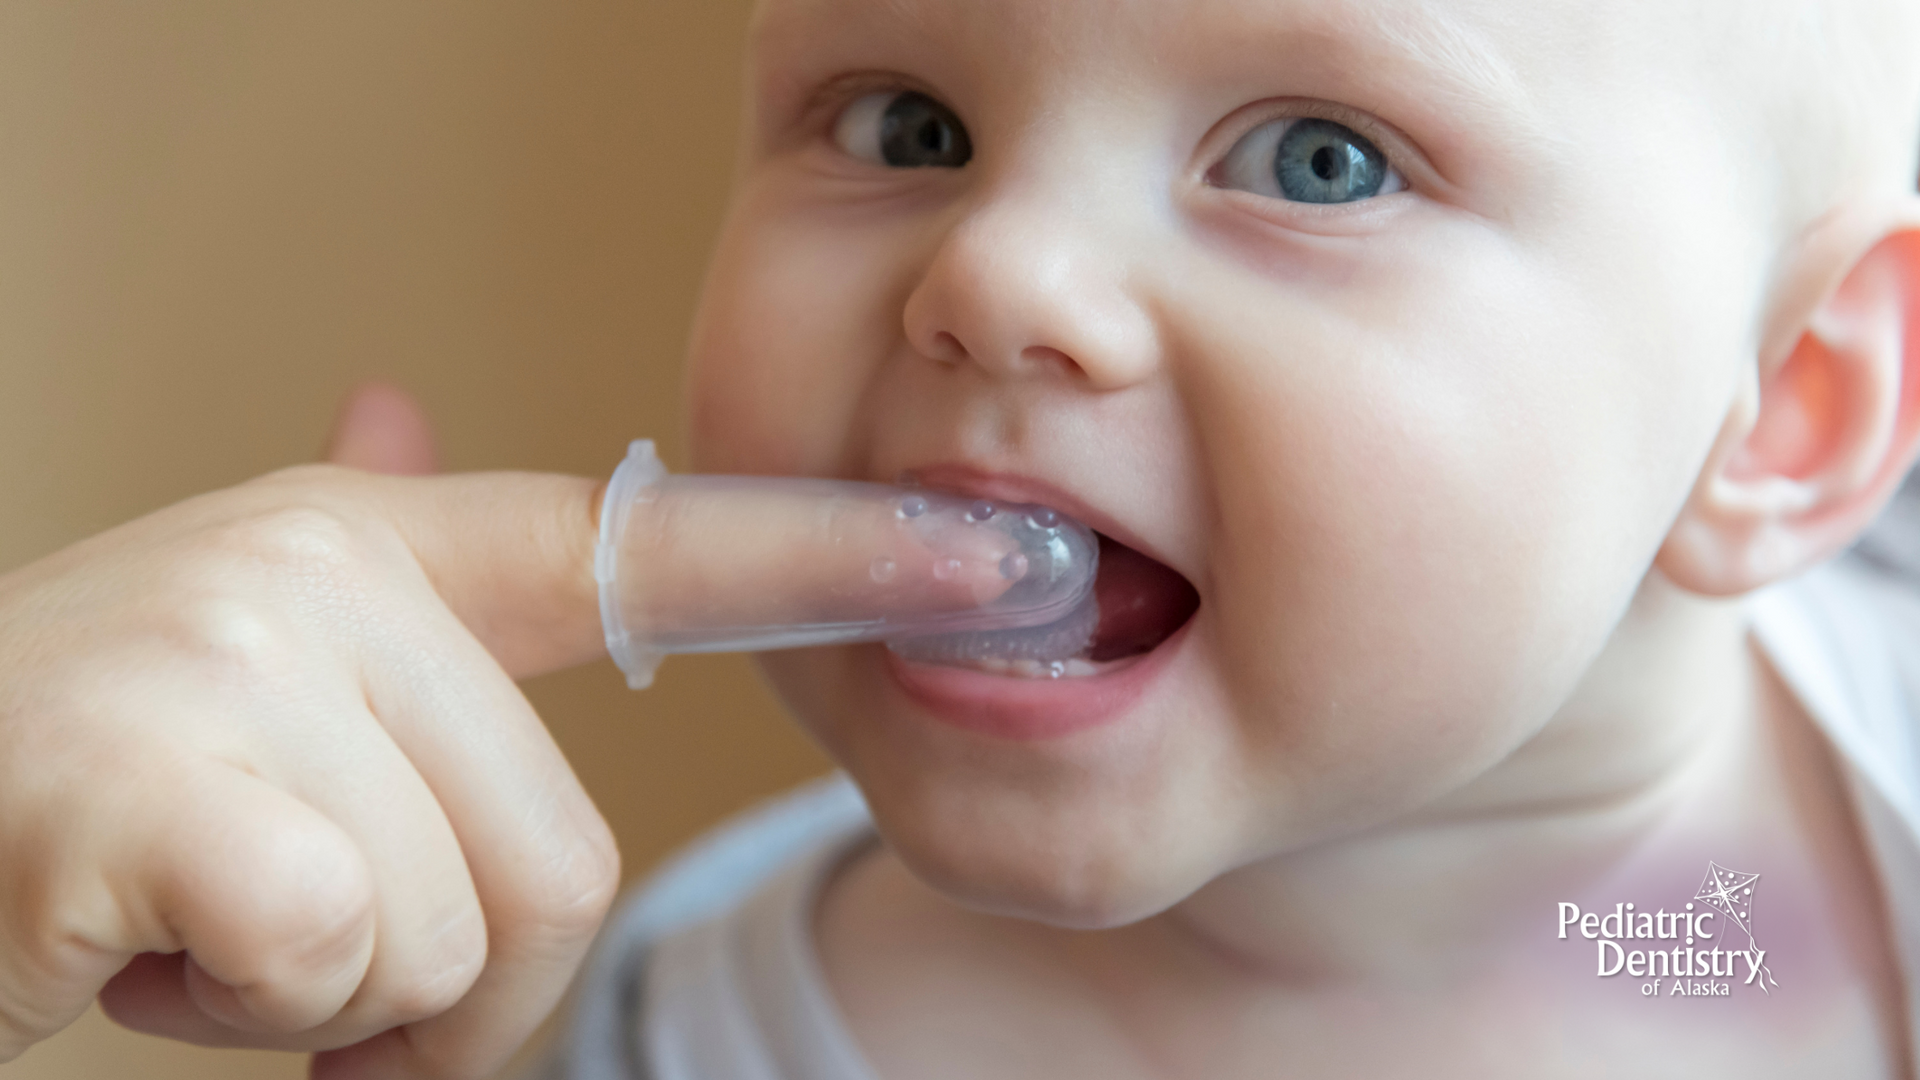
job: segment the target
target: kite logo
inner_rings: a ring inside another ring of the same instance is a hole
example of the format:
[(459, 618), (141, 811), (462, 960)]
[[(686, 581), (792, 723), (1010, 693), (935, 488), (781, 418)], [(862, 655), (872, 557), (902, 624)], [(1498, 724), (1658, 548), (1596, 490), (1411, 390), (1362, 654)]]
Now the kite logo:
[(1760, 876), (1730, 870), (1710, 861), (1708, 873), (1694, 899), (1725, 915), (1746, 935), (1749, 946), (1748, 955), (1759, 958), (1754, 961), (1758, 968), (1747, 978), (1749, 983), (1756, 982), (1763, 992), (1770, 994), (1769, 985), (1779, 986), (1763, 961), (1766, 952), (1758, 947), (1753, 935), (1752, 914), (1752, 891)]
[[(1641, 986), (1642, 996), (1660, 997), (1663, 980), (1671, 979), (1666, 996), (1729, 997), (1734, 979), (1768, 994), (1778, 985), (1766, 963), (1766, 950), (1758, 947), (1753, 928), (1753, 890), (1760, 876), (1731, 870), (1712, 862), (1696, 895), (1679, 910), (1639, 910), (1630, 902), (1617, 903), (1611, 912), (1582, 911), (1576, 903), (1565, 901), (1558, 903), (1558, 939), (1568, 940), (1572, 929), (1581, 938), (1596, 942), (1596, 976), (1607, 979), (1623, 972), (1632, 977), (1652, 979)], [(1730, 948), (1726, 935), (1736, 928), (1746, 939), (1746, 948)], [(1651, 947), (1632, 947), (1646, 941)]]

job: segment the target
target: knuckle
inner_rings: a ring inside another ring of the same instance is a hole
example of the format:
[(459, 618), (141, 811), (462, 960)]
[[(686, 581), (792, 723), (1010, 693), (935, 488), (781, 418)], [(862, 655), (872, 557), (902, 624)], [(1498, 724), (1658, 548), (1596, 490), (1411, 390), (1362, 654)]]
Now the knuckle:
[(396, 1024), (407, 1024), (435, 1017), (453, 1008), (477, 982), (487, 962), (488, 946), (484, 921), (476, 907), (470, 915), (463, 915), (450, 922), (424, 954), (420, 963), (401, 975), (386, 994), (388, 1011)]
[(295, 631), (284, 616), (265, 606), (225, 597), (206, 596), (183, 603), (174, 615), (175, 645), (190, 657), (196, 668), (224, 683), (251, 686), (276, 683), (300, 666), (302, 651), (295, 639)]
[(554, 875), (555, 890), (548, 899), (558, 927), (589, 935), (596, 932), (618, 892), (620, 884), (620, 860), (618, 850), (610, 833), (596, 832), (579, 838), (566, 859), (564, 872)]
[(340, 515), (315, 506), (295, 505), (260, 510), (218, 527), (215, 543), (228, 554), (255, 564), (271, 573), (341, 572), (350, 569), (356, 560), (357, 544), (352, 526)]
[(77, 1018), (97, 989), (125, 959), (89, 943), (73, 908), (86, 906), (83, 898), (77, 904), (35, 902), (23, 915), (21, 926), (0, 929), (0, 1058), (0, 1063), (20, 1053), (35, 1042), (53, 1035)]
[(372, 904), (350, 900), (330, 909), (315, 905), (306, 918), (296, 921), (295, 926), (286, 936), (289, 946), (279, 966), (288, 970), (287, 980), (305, 980), (311, 972), (329, 972), (347, 965), (367, 944), (373, 927)]
[[(76, 823), (69, 821), (66, 833), (37, 828), (33, 843), (9, 845), (0, 854), (0, 863), (18, 872), (7, 900), (8, 915), (0, 929), (0, 1015), (44, 1031), (55, 1000), (71, 996), (66, 989), (103, 980), (115, 969), (118, 950), (114, 928), (126, 919), (120, 902), (94, 875), (78, 869), (76, 860), (54, 849), (61, 835), (72, 836)], [(51, 826), (49, 814), (33, 824)]]
[(277, 680), (310, 665), (310, 633), (316, 627), (363, 621), (368, 611), (370, 564), (351, 523), (338, 515), (315, 507), (295, 506), (258, 511), (212, 528), (197, 556), (181, 566), (170, 594), (174, 602), (170, 621), (176, 645), (204, 670), (247, 685)]
[(303, 837), (296, 829), (283, 832), (254, 855), (251, 893), (232, 906), (236, 920), (249, 927), (256, 946), (255, 981), (272, 985), (293, 985), (332, 973), (358, 959), (370, 945), (376, 914), (375, 891), (366, 863), (332, 837)]
[(286, 920), (285, 939), (294, 945), (291, 958), (300, 969), (331, 967), (359, 949), (373, 927), (375, 910), (372, 886), (362, 877), (356, 877), (349, 881), (318, 885), (310, 880), (302, 883), (301, 900)]
[(610, 833), (600, 830), (575, 836), (557, 853), (531, 884), (523, 923), (558, 942), (572, 942), (591, 937), (598, 930), (620, 887), (620, 857)]

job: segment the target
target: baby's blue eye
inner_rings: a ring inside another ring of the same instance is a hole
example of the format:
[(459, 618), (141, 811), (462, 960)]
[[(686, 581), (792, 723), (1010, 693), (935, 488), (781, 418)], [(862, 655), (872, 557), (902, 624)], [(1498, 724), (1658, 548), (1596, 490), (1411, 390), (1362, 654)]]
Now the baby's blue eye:
[(1287, 118), (1263, 124), (1238, 140), (1215, 171), (1216, 184), (1299, 203), (1332, 204), (1358, 201), (1402, 190), (1405, 182), (1373, 143), (1345, 125), (1319, 118)]
[(927, 95), (913, 91), (888, 91), (864, 95), (848, 105), (835, 123), (834, 140), (846, 152), (865, 161), (894, 168), (959, 168), (967, 164), (973, 154), (970, 139), (963, 124), (950, 108)]

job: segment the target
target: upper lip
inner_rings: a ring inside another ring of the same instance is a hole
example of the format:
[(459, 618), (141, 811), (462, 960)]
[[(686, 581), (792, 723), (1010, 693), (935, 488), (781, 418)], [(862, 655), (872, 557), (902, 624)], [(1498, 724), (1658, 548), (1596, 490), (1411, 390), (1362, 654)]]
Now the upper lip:
[(1107, 513), (1087, 503), (1071, 492), (1047, 481), (1019, 474), (992, 471), (964, 463), (946, 462), (906, 470), (906, 476), (926, 487), (982, 499), (1043, 505), (1062, 512), (1113, 540), (1164, 564), (1168, 560), (1148, 542)]

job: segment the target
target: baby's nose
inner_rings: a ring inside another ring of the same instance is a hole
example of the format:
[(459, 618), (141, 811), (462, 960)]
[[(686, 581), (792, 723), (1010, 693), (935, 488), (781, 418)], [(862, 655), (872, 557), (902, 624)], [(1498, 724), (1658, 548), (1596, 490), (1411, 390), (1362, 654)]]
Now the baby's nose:
[(904, 313), (906, 337), (917, 352), (939, 363), (976, 365), (995, 377), (1066, 377), (1098, 390), (1120, 389), (1148, 378), (1159, 365), (1157, 335), (1146, 309), (1128, 289), (1130, 252), (1117, 230), (1090, 209), (1030, 195), (986, 200), (961, 217), (942, 238), (907, 300)]

